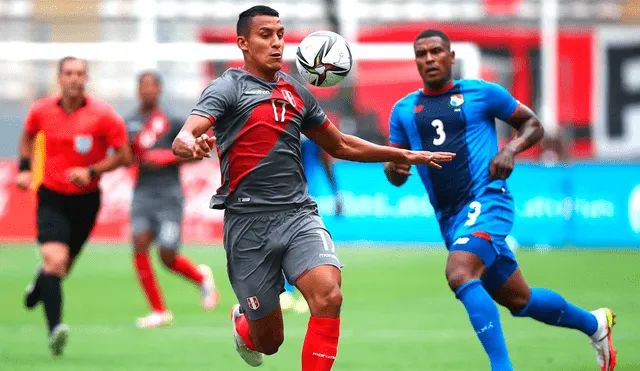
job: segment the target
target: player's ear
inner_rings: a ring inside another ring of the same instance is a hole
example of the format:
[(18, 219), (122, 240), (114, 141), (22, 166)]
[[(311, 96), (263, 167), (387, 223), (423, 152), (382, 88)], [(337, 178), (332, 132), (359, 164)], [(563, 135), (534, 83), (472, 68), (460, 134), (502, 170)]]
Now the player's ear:
[(244, 52), (248, 52), (248, 41), (246, 37), (242, 35), (241, 35), (237, 37), (237, 46)]
[(451, 64), (455, 64), (455, 51), (451, 51), (449, 56), (451, 63)]

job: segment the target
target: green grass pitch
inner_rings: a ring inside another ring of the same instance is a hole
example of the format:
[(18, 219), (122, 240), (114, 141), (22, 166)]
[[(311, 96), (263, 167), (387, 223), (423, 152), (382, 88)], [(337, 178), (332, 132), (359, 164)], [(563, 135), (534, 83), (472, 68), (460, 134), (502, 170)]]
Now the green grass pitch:
[[(191, 247), (184, 250), (194, 261), (212, 265), (222, 296), (220, 308), (210, 314), (200, 309), (198, 291), (188, 283), (162, 269), (155, 258), (155, 264), (166, 301), (175, 316), (175, 324), (167, 329), (140, 330), (135, 328), (135, 318), (149, 312), (133, 274), (130, 250), (124, 246), (112, 247), (94, 244), (86, 248), (68, 280), (64, 284), (64, 320), (72, 329), (64, 357), (53, 360), (47, 347), (42, 308), (29, 312), (22, 308), (23, 289), (31, 279), (39, 259), (35, 245), (0, 246), (0, 370), (155, 370), (249, 370), (234, 351), (228, 310), (236, 302), (226, 277), (224, 255), (221, 249)], [(427, 249), (342, 247), (339, 252), (344, 268), (343, 286), (344, 294), (342, 335), (335, 371), (412, 370), (449, 371), (489, 371), (488, 362), (471, 328), (463, 308), (448, 289), (443, 276), (446, 255), (440, 251)], [(609, 305), (618, 315), (614, 336), (619, 353), (618, 371), (640, 371), (640, 253), (626, 251), (566, 250), (541, 253), (519, 250), (517, 255), (530, 284), (557, 290), (573, 303), (591, 309)], [(519, 371), (577, 371), (598, 370), (588, 339), (578, 332), (546, 326), (529, 319), (515, 319), (501, 308), (505, 333), (515, 367)], [(285, 343), (278, 354), (266, 358), (262, 371), (299, 370), (300, 351), (306, 328), (307, 316), (288, 312), (285, 316)]]

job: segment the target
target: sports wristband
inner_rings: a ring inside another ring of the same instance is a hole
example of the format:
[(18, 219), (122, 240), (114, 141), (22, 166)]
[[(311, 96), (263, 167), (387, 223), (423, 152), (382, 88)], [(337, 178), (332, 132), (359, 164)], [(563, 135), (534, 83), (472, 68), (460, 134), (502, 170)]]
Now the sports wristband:
[(28, 158), (21, 157), (19, 161), (19, 165), (18, 167), (19, 171), (27, 171), (31, 170), (31, 160)]
[(90, 177), (93, 178), (94, 178), (98, 175), (97, 174), (94, 168), (90, 166), (88, 169)]

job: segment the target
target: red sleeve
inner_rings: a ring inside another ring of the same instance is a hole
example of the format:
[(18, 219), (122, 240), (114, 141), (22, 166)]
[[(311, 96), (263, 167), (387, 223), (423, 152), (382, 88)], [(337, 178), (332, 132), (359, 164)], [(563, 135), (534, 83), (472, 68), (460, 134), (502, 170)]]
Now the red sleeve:
[(111, 148), (118, 148), (128, 143), (129, 139), (128, 138), (126, 127), (124, 120), (111, 108), (103, 122), (105, 129), (107, 138), (107, 142)]
[(38, 118), (39, 114), (39, 104), (35, 103), (37, 104), (32, 105), (25, 119), (25, 129), (28, 134), (34, 136), (41, 130), (40, 125)]

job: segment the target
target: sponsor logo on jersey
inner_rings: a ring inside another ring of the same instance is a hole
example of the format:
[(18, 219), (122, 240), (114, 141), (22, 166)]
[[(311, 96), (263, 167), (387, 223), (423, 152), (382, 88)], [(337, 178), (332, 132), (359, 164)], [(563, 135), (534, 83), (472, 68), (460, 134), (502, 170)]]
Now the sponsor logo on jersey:
[(466, 244), (468, 243), (470, 239), (467, 237), (459, 237), (454, 243), (454, 245), (461, 245)]
[(74, 137), (74, 147), (75, 149), (78, 153), (85, 154), (91, 151), (93, 143), (93, 138), (89, 135), (79, 135)]
[(271, 93), (271, 91), (258, 89), (252, 89), (254, 90), (249, 90), (244, 92), (245, 95), (270, 95)]
[(450, 103), (449, 103), (451, 107), (460, 107), (464, 102), (464, 98), (462, 94), (455, 94), (450, 97)]
[(255, 310), (257, 310), (260, 306), (260, 304), (257, 297), (256, 296), (252, 296), (252, 297), (247, 298), (248, 305), (250, 309)]
[(629, 222), (631, 227), (634, 232), (640, 234), (640, 183), (632, 191), (630, 196), (628, 209), (629, 211)]
[(414, 107), (414, 111), (412, 112), (416, 113), (420, 113), (423, 110), (424, 106), (422, 105), (418, 105)]

